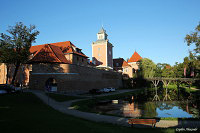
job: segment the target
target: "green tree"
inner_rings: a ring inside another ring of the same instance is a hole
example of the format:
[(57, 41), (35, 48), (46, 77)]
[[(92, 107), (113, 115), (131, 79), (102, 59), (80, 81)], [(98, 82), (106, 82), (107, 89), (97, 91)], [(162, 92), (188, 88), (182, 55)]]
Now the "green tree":
[(155, 77), (162, 77), (163, 70), (168, 66), (169, 68), (170, 65), (166, 63), (158, 63), (156, 66)]
[(191, 51), (189, 55), (189, 56), (184, 58), (184, 60), (183, 65), (186, 73), (185, 73), (186, 75), (184, 76), (189, 77), (196, 77), (196, 78), (200, 76), (199, 74), (200, 72), (200, 61), (197, 55), (196, 57), (195, 54), (194, 55)]
[(163, 65), (160, 63), (159, 62), (156, 66), (155, 73), (155, 77), (161, 77), (162, 75), (162, 71), (163, 67), (162, 69)]
[(163, 66), (162, 73), (162, 77), (171, 78), (175, 77), (175, 76), (174, 72), (173, 67), (172, 67), (168, 64), (164, 64)]
[(187, 77), (200, 77), (200, 21), (199, 23), (195, 29), (195, 31), (190, 34), (187, 34), (185, 38), (185, 42), (186, 41), (188, 46), (193, 45), (195, 45), (194, 51), (195, 53), (190, 52), (189, 57), (185, 57), (184, 60), (184, 68), (187, 69)]
[(5, 63), (7, 70), (6, 83), (7, 85), (8, 79), (9, 69), (13, 61), (14, 61), (15, 56), (13, 45), (12, 47), (10, 40), (9, 42), (10, 38), (9, 37), (2, 34), (1, 37), (2, 35), (2, 39), (3, 37), (5, 41), (2, 41), (0, 38), (0, 56), (1, 54), (0, 58), (0, 62), (3, 63)]
[(140, 60), (139, 69), (140, 67), (140, 76), (142, 76), (144, 78), (151, 78), (155, 76), (156, 64), (151, 60), (147, 58), (144, 58)]
[(156, 65), (155, 76), (156, 77), (169, 77), (167, 78), (171, 77), (174, 77), (174, 67), (171, 67), (169, 64), (165, 63), (159, 63)]
[(15, 69), (12, 80), (11, 84), (14, 84), (15, 78), (19, 68), (21, 64), (26, 63), (29, 58), (30, 52), (29, 50), (33, 42), (34, 43), (36, 39), (36, 37), (39, 33), (40, 32), (34, 29), (37, 28), (33, 25), (28, 26), (30, 27), (25, 26), (22, 22), (18, 22), (15, 26), (12, 26), (6, 31), (10, 34), (8, 35), (1, 33), (0, 38), (0, 50), (1, 54), (0, 61), (4, 63), (10, 64), (14, 64), (15, 65)]
[(184, 76), (184, 64), (183, 63), (179, 63), (177, 61), (173, 67), (174, 75), (176, 78), (183, 78)]
[(195, 32), (190, 33), (192, 34), (187, 34), (185, 38), (185, 42), (186, 41), (188, 46), (192, 45), (193, 44), (194, 44), (196, 48), (193, 50), (198, 54), (200, 54), (200, 21), (199, 23), (195, 29)]

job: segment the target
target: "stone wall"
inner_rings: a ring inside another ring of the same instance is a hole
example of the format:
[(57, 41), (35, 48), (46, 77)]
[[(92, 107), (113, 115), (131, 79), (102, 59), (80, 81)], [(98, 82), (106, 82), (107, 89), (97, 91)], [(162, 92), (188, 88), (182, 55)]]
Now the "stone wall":
[[(7, 83), (10, 84), (11, 84), (12, 79), (14, 74), (15, 68), (16, 67), (12, 64), (10, 64), (8, 68), (9, 68), (8, 73), (7, 72), (7, 67), (5, 63), (0, 63), (0, 84), (6, 84), (7, 77), (8, 75), (8, 79)], [(31, 65), (25, 64), (24, 65), (19, 67), (15, 80), (15, 86), (16, 84), (17, 83), (21, 83), (22, 81), (23, 85), (28, 85), (29, 81), (29, 66)], [(23, 70), (22, 72), (22, 68), (23, 66)]]
[(6, 63), (0, 63), (0, 84), (5, 84), (6, 83), (7, 69), (6, 71), (7, 68), (5, 64)]
[(96, 69), (97, 68), (92, 68), (88, 67), (69, 64), (33, 64), (32, 69), (32, 71), (30, 75), (30, 81), (29, 85), (31, 89), (35, 89), (44, 90), (45, 88), (46, 81), (50, 78), (54, 78), (55, 79), (57, 83), (57, 87), (58, 91), (73, 92), (85, 92), (92, 89), (100, 89), (106, 87), (113, 87), (118, 88), (122, 86), (122, 77), (120, 73)]

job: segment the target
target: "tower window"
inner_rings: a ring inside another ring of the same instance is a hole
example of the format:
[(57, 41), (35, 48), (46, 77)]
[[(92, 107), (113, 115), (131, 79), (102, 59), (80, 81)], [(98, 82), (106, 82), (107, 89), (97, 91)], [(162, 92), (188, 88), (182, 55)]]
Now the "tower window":
[(109, 51), (109, 55), (111, 55), (111, 51)]
[(101, 48), (98, 48), (98, 50), (99, 52)]

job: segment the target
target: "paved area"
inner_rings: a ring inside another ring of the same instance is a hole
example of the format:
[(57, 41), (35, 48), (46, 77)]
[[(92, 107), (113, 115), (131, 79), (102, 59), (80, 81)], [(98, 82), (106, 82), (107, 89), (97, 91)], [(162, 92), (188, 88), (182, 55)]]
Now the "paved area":
[[(57, 110), (66, 114), (68, 114), (77, 117), (97, 122), (101, 122), (110, 123), (118, 125), (126, 126), (130, 126), (128, 123), (128, 119), (126, 118), (114, 116), (102, 115), (94, 113), (84, 112), (82, 112), (78, 110), (73, 109), (73, 108), (69, 106), (74, 102), (82, 100), (86, 100), (84, 99), (80, 99), (64, 102), (58, 102), (50, 98), (49, 99), (43, 91), (30, 90), (30, 91), (42, 100), (42, 101), (50, 106), (56, 110)], [(200, 127), (200, 121), (173, 121), (165, 120), (161, 120), (156, 123), (156, 127), (164, 128), (173, 127), (191, 127), (195, 128), (196, 127)], [(136, 127), (151, 127), (151, 125), (133, 125)], [(105, 94), (108, 95), (113, 95), (111, 94)], [(125, 92), (125, 91), (122, 92), (118, 92), (121, 93)], [(116, 92), (115, 94), (117, 94)], [(102, 96), (104, 96), (103, 94)]]

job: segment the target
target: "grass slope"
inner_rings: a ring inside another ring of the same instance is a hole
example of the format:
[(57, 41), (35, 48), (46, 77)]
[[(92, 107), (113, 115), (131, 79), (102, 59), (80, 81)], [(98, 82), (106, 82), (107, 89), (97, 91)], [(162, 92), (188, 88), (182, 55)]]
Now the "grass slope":
[(174, 132), (174, 129), (146, 129), (130, 128), (118, 126), (110, 124), (92, 122), (71, 116), (61, 113), (42, 103), (37, 97), (30, 93), (22, 93), (18, 94), (0, 95), (0, 132), (3, 133), (13, 133), (11, 132), (18, 133), (55, 133), (86, 133), (84, 132), (91, 133), (118, 133), (141, 132), (151, 132), (156, 133), (156, 132), (160, 133), (165, 132)]
[(46, 94), (46, 95), (55, 100), (59, 102), (61, 102), (73, 100), (78, 99), (82, 99), (82, 97), (73, 96), (69, 96), (61, 94), (47, 93)]

